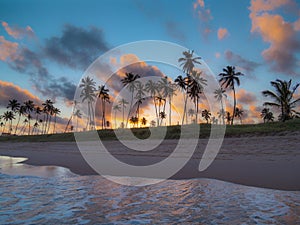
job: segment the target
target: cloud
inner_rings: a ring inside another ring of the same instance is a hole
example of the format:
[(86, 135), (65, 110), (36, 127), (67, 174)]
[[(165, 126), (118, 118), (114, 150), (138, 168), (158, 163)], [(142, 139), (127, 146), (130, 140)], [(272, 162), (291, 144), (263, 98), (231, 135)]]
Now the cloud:
[(256, 68), (260, 66), (260, 64), (246, 59), (239, 55), (232, 52), (233, 51), (227, 50), (224, 54), (227, 61), (236, 66), (238, 66), (245, 70), (248, 74), (245, 75), (252, 74)]
[(251, 32), (260, 34), (265, 43), (266, 42), (270, 44), (269, 48), (265, 49), (262, 53), (262, 55), (266, 62), (269, 63), (271, 70), (275, 72), (288, 74), (291, 75), (300, 75), (298, 68), (298, 63), (299, 59), (297, 55), (300, 49), (300, 41), (298, 31), (298, 19), (295, 23), (287, 22), (281, 15), (272, 13), (274, 10), (283, 9), (294, 10), (298, 8), (295, 2), (291, 0), (268, 1), (258, 0), (252, 0), (250, 8), (250, 17), (252, 24)]
[(169, 21), (165, 23), (166, 30), (169, 35), (174, 38), (180, 41), (182, 41), (186, 40), (186, 36), (185, 35), (179, 28), (179, 24), (176, 23), (172, 21)]
[(33, 100), (35, 104), (41, 105), (42, 101), (36, 96), (27, 90), (20, 87), (12, 83), (3, 81), (0, 80), (0, 106), (2, 106), (6, 107), (10, 99), (11, 100), (13, 98), (17, 100), (21, 103), (28, 100)]
[(228, 36), (229, 34), (228, 30), (225, 28), (219, 28), (217, 34), (219, 40), (221, 40)]
[(222, 55), (218, 52), (216, 52), (215, 55), (216, 58), (220, 58), (221, 56)]
[(34, 38), (35, 36), (33, 29), (29, 26), (26, 26), (26, 28), (21, 28), (16, 26), (12, 27), (9, 26), (7, 22), (3, 21), (2, 20), (2, 25), (6, 31), (9, 35), (16, 39), (20, 39), (24, 37)]
[(2, 36), (0, 36), (0, 60), (3, 61), (13, 60), (16, 59), (16, 53), (18, 49), (19, 46), (18, 43), (8, 41)]
[(202, 8), (206, 7), (205, 6), (204, 0), (197, 0), (193, 5), (194, 9), (197, 9), (198, 7)]
[(75, 69), (79, 69), (84, 70), (102, 53), (110, 49), (104, 40), (103, 35), (103, 30), (93, 27), (86, 29), (82, 28), (71, 25), (65, 25), (62, 35), (58, 37), (54, 37), (47, 39), (45, 44), (44, 51), (46, 57), (58, 63), (69, 67)]
[(210, 34), (212, 30), (210, 26), (210, 22), (213, 18), (210, 9), (205, 6), (204, 0), (196, 0), (193, 4), (193, 8), (197, 18), (199, 19), (201, 23), (199, 26), (200, 31), (203, 36), (206, 37)]
[(247, 105), (256, 104), (257, 100), (257, 99), (256, 95), (251, 92), (249, 92), (244, 89), (239, 89), (236, 94), (236, 98), (238, 103), (240, 104)]

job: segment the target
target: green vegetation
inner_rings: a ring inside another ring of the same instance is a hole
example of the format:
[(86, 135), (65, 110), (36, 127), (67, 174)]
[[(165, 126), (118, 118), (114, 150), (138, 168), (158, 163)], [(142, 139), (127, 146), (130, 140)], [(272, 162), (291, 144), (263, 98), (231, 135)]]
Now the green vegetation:
[[(237, 125), (226, 126), (226, 132), (225, 137), (243, 137), (276, 135), (283, 136), (287, 133), (300, 131), (300, 119), (295, 119), (293, 120), (289, 120), (284, 123), (280, 122), (274, 122), (257, 124)], [(15, 136), (0, 136), (0, 141), (21, 142), (75, 142), (74, 133), (61, 133), (59, 134), (31, 135)], [(180, 126), (168, 126), (166, 135), (165, 139), (179, 139), (181, 130)], [(114, 130), (110, 129), (104, 130), (98, 130), (99, 138), (103, 141), (113, 140), (117, 140)], [(150, 129), (148, 128), (132, 128), (131, 130), (135, 136), (141, 139), (145, 139), (149, 137), (150, 133)], [(199, 138), (208, 138), (210, 134), (211, 128), (211, 124), (200, 124), (200, 134)], [(90, 141), (94, 140), (90, 138), (90, 134), (91, 130), (86, 132), (82, 132), (81, 134), (86, 136), (85, 140)], [(151, 129), (154, 133), (158, 133), (161, 127), (155, 127)], [(188, 138), (190, 134), (184, 134), (184, 137)], [(123, 135), (123, 138), (126, 139), (126, 135)], [(195, 126), (194, 124), (189, 126)], [(122, 132), (122, 129), (119, 131)]]

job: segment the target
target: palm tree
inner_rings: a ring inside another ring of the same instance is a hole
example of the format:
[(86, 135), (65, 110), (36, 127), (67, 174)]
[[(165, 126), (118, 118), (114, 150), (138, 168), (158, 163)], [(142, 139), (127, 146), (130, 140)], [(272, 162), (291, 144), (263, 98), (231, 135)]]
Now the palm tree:
[(141, 105), (143, 100), (145, 100), (144, 96), (145, 96), (144, 90), (145, 92), (144, 85), (142, 83), (137, 81), (136, 88), (136, 94), (135, 98), (137, 99), (137, 103), (135, 104), (137, 104), (136, 117), (138, 118), (137, 125), (138, 127), (139, 125), (139, 118), (140, 114), (139, 116), (140, 105)]
[(225, 124), (225, 115), (224, 110), (223, 97), (227, 98), (226, 91), (226, 90), (221, 87), (219, 88), (214, 91), (215, 96), (214, 96), (217, 100), (218, 101), (220, 102), (221, 106), (220, 114), (219, 115), (219, 119), (221, 116), (222, 120), (224, 126)]
[(233, 113), (231, 123), (232, 126), (235, 115), (236, 107), (236, 98), (235, 85), (238, 85), (239, 87), (240, 83), (239, 76), (241, 76), (245, 75), (240, 72), (236, 72), (234, 66), (228, 66), (225, 68), (223, 68), (223, 73), (220, 73), (219, 76), (221, 77), (219, 81), (223, 87), (227, 88), (231, 88), (233, 92), (234, 98)]
[(36, 131), (38, 129), (39, 123), (36, 121), (33, 126), (32, 133), (33, 135), (35, 130)]
[[(157, 103), (158, 105), (158, 109), (159, 115), (158, 124), (156, 125), (160, 126), (161, 125), (162, 119), (160, 115), (161, 111), (162, 113), (161, 108), (161, 106), (162, 108), (164, 104), (165, 106), (165, 103), (166, 99), (164, 98), (163, 97), (161, 93), (158, 93), (158, 96), (156, 96)], [(160, 118), (161, 120), (159, 120)]]
[(200, 94), (203, 93), (203, 89), (204, 89), (203, 85), (207, 85), (207, 80), (202, 77), (201, 76), (201, 72), (196, 72), (198, 71), (194, 70), (191, 73), (190, 78), (188, 90), (188, 93), (191, 99), (193, 100), (195, 107), (196, 113), (195, 111), (196, 116), (196, 120), (195, 118), (196, 123), (198, 123), (198, 116), (199, 112), (198, 107), (199, 102)]
[(161, 119), (161, 126), (162, 124), (163, 119), (166, 119), (166, 115), (167, 116), (165, 112), (163, 111), (162, 110), (159, 114)]
[(122, 128), (124, 128), (124, 111), (126, 107), (127, 104), (129, 104), (129, 102), (127, 102), (123, 97), (119, 102), (120, 105), (122, 105)]
[(138, 118), (136, 116), (132, 116), (129, 120), (132, 125), (133, 123), (133, 127), (135, 127), (136, 123), (138, 122)]
[(4, 122), (5, 120), (3, 131), (2, 129), (2, 133), (4, 133), (6, 127), (7, 121), (10, 121), (9, 133), (11, 133), (12, 129), (12, 120), (15, 119), (15, 115), (14, 115), (13, 111), (8, 111), (4, 112), (3, 116)]
[(32, 118), (30, 114), (34, 109), (35, 106), (34, 105), (33, 101), (29, 100), (24, 102), (26, 112), (27, 112), (28, 125), (29, 127), (28, 131), (28, 135), (30, 135), (30, 119)]
[[(44, 111), (38, 106), (34, 108), (35, 113), (36, 115), (36, 119), (35, 124), (38, 124), (38, 126), (33, 126), (36, 128), (40, 125), (38, 123), (39, 119), (39, 115), (42, 114), (40, 113)], [(33, 131), (32, 132), (33, 134)]]
[(191, 109), (188, 110), (188, 115), (189, 115), (191, 119), (191, 123), (193, 121), (193, 117), (195, 114), (195, 110), (191, 108)]
[(263, 119), (264, 123), (272, 121), (274, 121), (274, 116), (272, 112), (271, 112), (269, 108), (264, 108), (261, 112), (261, 116)]
[(42, 102), (43, 107), (43, 111), (46, 115), (46, 119), (44, 119), (45, 122), (43, 134), (44, 133), (45, 135), (47, 131), (49, 126), (50, 126), (50, 121), (49, 117), (51, 116), (50, 113), (53, 112), (53, 102), (49, 99), (47, 99), (43, 104)]
[(146, 84), (145, 85), (145, 91), (147, 91), (150, 95), (150, 96), (153, 100), (154, 105), (155, 109), (155, 113), (157, 121), (158, 123), (158, 114), (156, 100), (156, 96), (159, 91), (158, 84), (152, 81), (153, 80), (148, 80)]
[(144, 116), (141, 120), (141, 124), (144, 126), (146, 126), (147, 122), (147, 120)]
[(232, 117), (230, 113), (231, 112), (226, 111), (226, 118), (227, 124), (230, 124), (232, 119), (231, 117)]
[(113, 106), (114, 116), (115, 130), (117, 128), (117, 124), (116, 120), (117, 112), (119, 111), (120, 112), (121, 111), (121, 107), (120, 104), (117, 104)]
[(108, 93), (109, 91), (110, 90), (106, 88), (105, 85), (102, 85), (98, 87), (98, 98), (102, 99), (101, 100), (102, 106), (102, 129), (106, 128), (106, 120), (105, 115), (106, 107), (105, 109), (106, 104), (107, 103), (105, 102), (110, 103), (110, 97)]
[(207, 124), (208, 124), (211, 114), (207, 109), (206, 109), (202, 111), (202, 117), (206, 120)]
[(222, 118), (223, 124), (224, 125), (225, 125), (225, 121), (226, 113), (224, 109), (220, 109), (220, 110), (221, 111), (217, 112), (219, 120), (221, 118)]
[(300, 84), (300, 83), (298, 83), (292, 87), (292, 80), (287, 81), (278, 79), (275, 81), (271, 81), (271, 85), (275, 88), (275, 92), (268, 90), (263, 91), (262, 94), (267, 97), (270, 97), (274, 99), (274, 102), (266, 102), (265, 101), (264, 106), (274, 106), (280, 108), (281, 108), (280, 120), (284, 122), (285, 121), (293, 118), (293, 113), (297, 112), (293, 109), (296, 107), (296, 103), (300, 101), (300, 98), (296, 99), (294, 99), (294, 94), (299, 86)]
[(18, 116), (18, 120), (17, 125), (16, 125), (14, 134), (16, 134), (19, 124), (21, 116), (25, 115), (26, 111), (26, 109), (25, 105), (21, 105), (17, 112)]
[[(66, 126), (64, 133), (66, 133), (70, 124), (72, 120), (74, 115), (75, 115), (75, 111), (77, 103), (77, 102), (75, 99), (73, 103), (74, 104), (72, 112)], [(89, 116), (88, 118), (90, 118)], [(89, 123), (89, 120), (88, 121)]]
[(58, 116), (61, 112), (60, 109), (59, 109), (55, 107), (53, 109), (54, 118), (54, 122), (53, 133), (54, 135), (56, 128), (56, 122), (57, 114)]
[(128, 120), (131, 113), (133, 101), (134, 96), (134, 92), (136, 88), (136, 81), (139, 77), (140, 79), (140, 75), (136, 74), (135, 76), (133, 73), (125, 73), (125, 76), (121, 81), (125, 87), (126, 85), (132, 95), (131, 96), (131, 100), (129, 110), (127, 117), (126, 128), (127, 126)]
[(78, 132), (78, 119), (82, 118), (82, 114), (79, 109), (77, 109), (74, 114), (75, 117), (76, 115), (76, 132)]
[(187, 102), (188, 92), (187, 94), (188, 84), (188, 78), (183, 78), (180, 74), (175, 80), (176, 85), (181, 89), (184, 94), (185, 91), (184, 102), (184, 108), (183, 112), (182, 125), (184, 124), (184, 120), (185, 116), (187, 118), (186, 108)]
[(194, 51), (192, 51), (188, 50), (183, 52), (184, 57), (178, 59), (178, 62), (182, 64), (179, 65), (183, 67), (183, 72), (187, 73), (185, 74), (190, 74), (190, 73), (193, 69), (196, 63), (197, 64), (201, 64), (199, 60), (201, 59), (201, 57), (197, 57), (193, 58), (193, 55)]
[(92, 106), (92, 104), (95, 100), (96, 96), (96, 83), (93, 79), (88, 76), (87, 77), (82, 79), (80, 84), (79, 87), (82, 88), (80, 96), (81, 99), (82, 97), (82, 102), (83, 102), (87, 101), (88, 105), (88, 117), (87, 122), (86, 129), (91, 129), (91, 127), (94, 128), (94, 110)]
[(241, 125), (242, 123), (242, 118), (244, 111), (243, 110), (238, 108), (239, 107), (236, 107), (235, 116), (236, 118), (237, 116), (240, 120)]
[(25, 131), (26, 131), (26, 127), (27, 125), (26, 124), (28, 123), (28, 119), (26, 117), (23, 122), (23, 126), (20, 131), (20, 134), (24, 135)]

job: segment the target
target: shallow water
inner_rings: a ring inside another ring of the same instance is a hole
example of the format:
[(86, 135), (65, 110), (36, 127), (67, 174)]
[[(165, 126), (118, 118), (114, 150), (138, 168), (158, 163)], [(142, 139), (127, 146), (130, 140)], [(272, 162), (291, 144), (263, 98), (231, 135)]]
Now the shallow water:
[(169, 224), (183, 223), (214, 224), (300, 224), (300, 192), (292, 192), (266, 189), (245, 186), (209, 179), (175, 180), (168, 180), (157, 184), (144, 187), (126, 186), (118, 185), (99, 176), (79, 176), (72, 173), (67, 169), (59, 167), (34, 167), (22, 164), (15, 164), (18, 160), (9, 157), (0, 159), (0, 224), (110, 224), (156, 224), (160, 223)]

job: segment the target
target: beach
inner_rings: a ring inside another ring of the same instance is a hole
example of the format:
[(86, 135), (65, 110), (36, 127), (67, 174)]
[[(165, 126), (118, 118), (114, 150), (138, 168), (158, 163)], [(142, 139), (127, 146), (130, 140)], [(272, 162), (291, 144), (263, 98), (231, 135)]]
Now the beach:
[[(299, 149), (300, 143), (300, 136), (299, 132), (290, 132), (288, 133), (266, 136), (236, 137), (225, 138), (219, 153), (211, 165), (203, 172), (198, 171), (199, 162), (207, 143), (207, 139), (200, 139), (196, 149), (192, 157), (184, 167), (170, 179), (209, 178), (250, 186), (282, 190), (295, 191), (300, 191), (300, 153)], [(74, 173), (81, 175), (98, 175), (88, 164), (82, 156), (75, 142), (0, 142), (0, 155), (7, 156), (24, 157), (29, 159), (23, 163), (31, 165), (40, 166), (52, 165), (65, 167), (70, 169)], [(177, 144), (178, 140), (174, 139), (165, 140), (154, 151), (142, 152), (133, 151), (125, 148), (119, 141), (102, 141), (108, 150), (118, 159), (127, 163), (140, 166), (155, 163), (169, 156)], [(184, 157), (183, 155), (177, 157)]]

